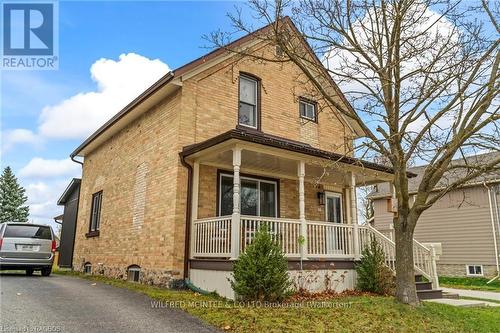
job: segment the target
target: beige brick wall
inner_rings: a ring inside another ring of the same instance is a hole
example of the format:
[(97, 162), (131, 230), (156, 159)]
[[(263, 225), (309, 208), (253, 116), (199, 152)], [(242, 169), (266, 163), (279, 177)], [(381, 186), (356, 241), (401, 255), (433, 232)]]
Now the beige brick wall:
[[(322, 101), (318, 101), (320, 113), (318, 124), (299, 119), (298, 100), (300, 96), (313, 97), (314, 92), (291, 64), (266, 64), (249, 60), (237, 61), (233, 59), (202, 72), (191, 78), (184, 80), (181, 90), (147, 112), (86, 156), (84, 162), (75, 246), (74, 267), (80, 270), (85, 262), (92, 262), (94, 272), (124, 278), (126, 267), (133, 264), (142, 267), (142, 282), (168, 285), (172, 279), (182, 278), (184, 256), (187, 183), (187, 170), (180, 162), (178, 154), (182, 147), (205, 140), (236, 127), (238, 108), (238, 77), (240, 71), (251, 73), (262, 79), (262, 130), (267, 133), (305, 142), (319, 148), (341, 152), (345, 150), (345, 138), (351, 136), (351, 132), (335, 112)], [(202, 167), (200, 171), (200, 188), (199, 217), (214, 216), (216, 211), (216, 169)], [(280, 185), (281, 195), (281, 216), (298, 217), (297, 181), (281, 180)], [(87, 238), (90, 216), (92, 193), (103, 190), (103, 201), (100, 233), (99, 237)], [(316, 189), (312, 183), (306, 185), (306, 215), (307, 219), (324, 220), (324, 208), (317, 205)]]
[[(130, 265), (135, 264), (146, 270), (158, 272), (159, 276), (179, 278), (182, 266), (173, 260), (176, 221), (173, 213), (175, 209), (177, 188), (178, 159), (177, 138), (178, 110), (180, 103), (180, 93), (147, 112), (85, 158), (79, 206), (77, 230), (75, 245), (74, 264), (79, 270), (85, 261), (92, 263), (94, 271), (104, 270), (111, 275), (119, 276), (124, 273), (124, 269)], [(89, 238), (85, 236), (89, 229), (92, 193), (103, 190), (100, 233), (98, 237)]]
[[(317, 91), (305, 80), (304, 76), (296, 66), (290, 63), (281, 64), (277, 63), (264, 63), (248, 58), (240, 61), (227, 60), (183, 82), (183, 96), (190, 96), (183, 99), (183, 112), (193, 118), (194, 122), (188, 126), (191, 137), (189, 139), (190, 143), (203, 141), (223, 132), (232, 129), (237, 125), (239, 76), (240, 72), (249, 73), (261, 79), (261, 106), (262, 128), (263, 132), (307, 143), (322, 149), (340, 152), (345, 152), (346, 137), (351, 137), (352, 133), (334, 109), (319, 98)], [(318, 100), (319, 114), (318, 123), (304, 120), (299, 117), (299, 97), (306, 97)], [(268, 56), (273, 56), (268, 51), (262, 51)], [(275, 52), (273, 47), (270, 52)]]

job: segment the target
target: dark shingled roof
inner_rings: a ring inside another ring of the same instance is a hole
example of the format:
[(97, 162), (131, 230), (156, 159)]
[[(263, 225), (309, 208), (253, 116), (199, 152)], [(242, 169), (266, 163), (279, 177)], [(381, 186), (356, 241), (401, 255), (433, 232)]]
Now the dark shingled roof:
[[(465, 160), (461, 158), (453, 160), (450, 164), (458, 166), (468, 164), (468, 165), (477, 166), (483, 165), (492, 161), (500, 157), (500, 152), (493, 152), (466, 157)], [(467, 168), (458, 168), (447, 172), (443, 176), (436, 186), (436, 189), (444, 187), (464, 177), (467, 173)], [(416, 193), (423, 176), (423, 174), (428, 165), (424, 165), (411, 168), (407, 170), (417, 175), (416, 177), (409, 179), (409, 189), (410, 193)], [(500, 182), (500, 169), (492, 172), (485, 174), (466, 183), (464, 186), (471, 186), (469, 185), (485, 182)], [(369, 198), (386, 197), (391, 195), (390, 188), (388, 183), (377, 184), (377, 189), (368, 195)]]
[[(226, 132), (205, 141), (193, 145), (185, 146), (180, 154), (183, 158), (228, 140), (233, 139), (256, 143), (268, 146), (284, 149), (290, 151), (306, 154), (312, 156), (333, 160), (347, 164), (355, 165), (369, 169), (389, 173), (394, 173), (393, 168), (341, 154), (312, 147), (311, 145), (264, 133), (256, 130), (248, 129), (238, 126), (237, 128)], [(408, 173), (408, 177), (413, 177), (417, 175), (412, 173)]]

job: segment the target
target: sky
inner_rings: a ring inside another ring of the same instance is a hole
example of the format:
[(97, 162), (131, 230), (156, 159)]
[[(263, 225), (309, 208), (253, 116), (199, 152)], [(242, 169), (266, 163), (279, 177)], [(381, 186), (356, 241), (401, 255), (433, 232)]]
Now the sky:
[(22, 186), (26, 188), (30, 210), (30, 222), (53, 224), (53, 217), (62, 213), (63, 208), (56, 205), (57, 200), (73, 177), (81, 177), (81, 167), (69, 159), (70, 153), (90, 134), (162, 75), (208, 52), (208, 44), (202, 36), (218, 29), (231, 31), (226, 13), (232, 11), (237, 3), (229, 2), (144, 2), (136, 1), (120, 2), (114, 1), (84, 2), (60, 1), (59, 6), (59, 69), (46, 71), (2, 71), (0, 75), (1, 85), (1, 140), (0, 161), (2, 169), (11, 165)]
[[(245, 6), (242, 2), (214, 1), (182, 2), (162, 1), (60, 1), (59, 6), (59, 70), (38, 71), (32, 70), (0, 72), (0, 116), (1, 123), (0, 168), (12, 167), (22, 186), (26, 187), (30, 209), (30, 222), (53, 224), (53, 217), (62, 213), (62, 208), (55, 204), (73, 177), (80, 177), (82, 167), (69, 159), (69, 155), (88, 136), (164, 74), (210, 51), (209, 44), (203, 36), (219, 29), (226, 32), (232, 32), (227, 12), (235, 13), (235, 6)], [(252, 23), (252, 18), (246, 13), (245, 21)]]

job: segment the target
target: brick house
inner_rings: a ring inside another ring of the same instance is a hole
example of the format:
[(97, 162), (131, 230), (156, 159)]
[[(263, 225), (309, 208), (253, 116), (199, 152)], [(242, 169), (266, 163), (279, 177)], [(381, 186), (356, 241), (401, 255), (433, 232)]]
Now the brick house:
[[(267, 223), (289, 259), (289, 266), (293, 279), (306, 281), (309, 289), (331, 287), (340, 290), (355, 287), (354, 262), (368, 236), (385, 237), (372, 228), (358, 225), (355, 192), (355, 185), (388, 181), (393, 171), (386, 167), (354, 158), (349, 151), (353, 139), (365, 135), (356, 123), (337, 112), (335, 108), (317, 97), (318, 93), (304, 78), (299, 68), (289, 62), (264, 62), (218, 49), (167, 74), (133, 101), (87, 139), (71, 154), (71, 158), (84, 158), (73, 266), (78, 270), (169, 286), (188, 278), (199, 287), (233, 297), (227, 278), (231, 272), (232, 263), (250, 242), (258, 225)], [(230, 46), (278, 57), (275, 46), (262, 44), (255, 36), (267, 32), (267, 26), (234, 42)], [(339, 103), (348, 103), (329, 76), (325, 81), (336, 91)], [(388, 264), (394, 266), (394, 249), (387, 253)], [(420, 267), (431, 278), (428, 262)], [(292, 31), (297, 32), (290, 20), (284, 19)], [(300, 246), (298, 239), (302, 234), (307, 242)], [(299, 271), (301, 257), (304, 270)]]

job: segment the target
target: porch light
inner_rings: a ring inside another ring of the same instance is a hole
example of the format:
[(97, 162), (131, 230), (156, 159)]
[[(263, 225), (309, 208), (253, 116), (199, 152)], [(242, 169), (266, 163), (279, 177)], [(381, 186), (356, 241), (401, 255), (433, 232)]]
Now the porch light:
[(325, 205), (325, 193), (323, 192), (317, 192), (318, 201), (319, 205)]

